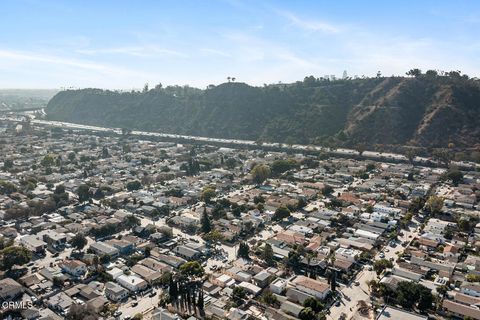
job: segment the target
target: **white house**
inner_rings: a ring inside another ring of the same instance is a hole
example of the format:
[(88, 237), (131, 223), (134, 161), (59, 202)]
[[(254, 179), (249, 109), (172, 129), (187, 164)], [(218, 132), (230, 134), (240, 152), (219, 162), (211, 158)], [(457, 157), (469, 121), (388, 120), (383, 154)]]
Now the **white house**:
[(354, 262), (356, 257), (357, 257), (360, 255), (361, 251), (354, 249), (349, 249), (340, 247), (335, 251), (335, 255), (336, 259), (346, 260), (347, 261)]
[(120, 285), (132, 292), (137, 292), (145, 289), (148, 285), (146, 281), (139, 277), (135, 275), (120, 275), (116, 280)]
[(46, 242), (44, 242), (42, 237), (34, 235), (27, 235), (20, 238), (20, 243), (24, 246), (31, 251), (35, 253), (43, 252), (47, 246)]
[(281, 278), (278, 278), (272, 282), (269, 287), (271, 292), (275, 293), (276, 294), (280, 294), (285, 290), (287, 286), (287, 282), (286, 280)]
[(395, 218), (399, 218), (402, 211), (400, 208), (389, 207), (384, 205), (376, 204), (373, 208), (374, 212), (377, 212), (389, 215), (390, 216)]
[(86, 272), (87, 268), (86, 264), (81, 261), (77, 260), (65, 260), (60, 266), (62, 270), (63, 271), (75, 277), (79, 277), (83, 276)]
[(108, 273), (112, 278), (112, 279), (116, 280), (119, 276), (123, 275), (123, 271), (117, 267), (113, 267), (112, 269), (107, 271), (107, 275)]
[(115, 302), (121, 301), (126, 298), (128, 297), (128, 291), (124, 288), (117, 284), (113, 282), (107, 282), (105, 286), (105, 296), (109, 299)]
[(379, 237), (379, 235), (375, 233), (366, 230), (360, 229), (356, 229), (354, 233), (355, 236), (372, 240), (377, 240)]
[(330, 291), (330, 285), (327, 283), (322, 281), (316, 280), (303, 276), (297, 276), (292, 282), (298, 290), (302, 291), (316, 297), (321, 300), (325, 299)]

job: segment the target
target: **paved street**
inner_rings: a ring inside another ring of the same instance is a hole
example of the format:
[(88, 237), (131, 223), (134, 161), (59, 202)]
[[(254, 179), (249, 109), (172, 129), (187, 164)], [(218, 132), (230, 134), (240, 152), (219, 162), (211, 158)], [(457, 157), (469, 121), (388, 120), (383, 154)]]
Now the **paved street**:
[[(144, 296), (140, 296), (135, 300), (129, 298), (128, 302), (121, 304), (118, 310), (122, 312), (121, 316), (119, 318), (124, 319), (127, 317), (133, 318), (137, 314), (143, 314), (144, 316), (151, 312), (153, 308), (157, 307), (160, 299), (161, 293), (161, 289), (157, 289), (153, 291), (158, 293), (154, 297), (150, 297), (148, 294)], [(139, 304), (133, 307), (132, 302), (136, 302)], [(144, 317), (147, 318), (149, 317)]]
[[(365, 268), (358, 273), (355, 279), (350, 286), (341, 286), (339, 291), (341, 295), (340, 305), (338, 307), (334, 305), (330, 308), (330, 315), (326, 318), (338, 320), (343, 312), (346, 314), (346, 319), (350, 319), (357, 313), (358, 307), (358, 303), (363, 300), (370, 305), (370, 294), (369, 294), (367, 282), (377, 278), (375, 271), (369, 271), (365, 265)], [(406, 241), (410, 241), (418, 235), (418, 228), (414, 226), (410, 226), (409, 230), (402, 230), (404, 235), (398, 237), (397, 245), (393, 247), (388, 244), (384, 247), (382, 251), (377, 253), (373, 261), (380, 259), (380, 255), (384, 254), (384, 259), (393, 260), (394, 266), (396, 265), (397, 253), (402, 253), (406, 248), (400, 244)], [(358, 286), (354, 285), (356, 281), (359, 285)], [(413, 225), (419, 225), (414, 222)]]

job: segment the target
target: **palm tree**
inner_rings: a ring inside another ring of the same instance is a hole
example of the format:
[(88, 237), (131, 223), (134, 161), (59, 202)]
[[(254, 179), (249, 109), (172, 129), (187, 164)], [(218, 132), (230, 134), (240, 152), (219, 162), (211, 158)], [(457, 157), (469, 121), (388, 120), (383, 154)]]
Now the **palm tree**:
[(228, 82), (230, 82), (231, 78), (230, 76), (228, 77), (227, 78)]

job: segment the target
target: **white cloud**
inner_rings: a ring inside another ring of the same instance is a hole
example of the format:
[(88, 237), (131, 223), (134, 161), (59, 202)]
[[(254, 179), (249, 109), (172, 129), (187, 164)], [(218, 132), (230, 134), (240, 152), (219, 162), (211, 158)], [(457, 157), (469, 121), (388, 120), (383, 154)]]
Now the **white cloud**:
[(128, 46), (126, 47), (100, 48), (89, 49), (85, 49), (77, 50), (76, 52), (87, 55), (123, 54), (128, 55), (139, 57), (169, 56), (174, 57), (187, 58), (187, 55), (178, 51), (166, 49), (155, 46)]
[(218, 56), (225, 57), (231, 57), (231, 55), (223, 51), (215, 49), (209, 48), (201, 48), (200, 51), (201, 52), (208, 55)]
[(275, 10), (279, 15), (285, 18), (293, 25), (301, 29), (314, 32), (318, 32), (330, 34), (338, 33), (342, 31), (341, 27), (324, 21), (316, 20), (311, 20), (302, 18), (291, 12), (282, 10)]
[(108, 86), (113, 87), (117, 85), (126, 85), (122, 82), (126, 79), (137, 81), (133, 83), (141, 83), (146, 79), (156, 78), (150, 74), (136, 71), (121, 67), (84, 60), (64, 57), (56, 55), (49, 55), (41, 53), (0, 49), (0, 70), (6, 73), (10, 73), (19, 75), (25, 73), (26, 77), (17, 76), (16, 78), (2, 79), (1, 85), (8, 87), (21, 87), (23, 83), (27, 83), (31, 87), (43, 87), (46, 83), (50, 83), (49, 87), (57, 87), (63, 84), (69, 84), (77, 86), (100, 86), (104, 87)]

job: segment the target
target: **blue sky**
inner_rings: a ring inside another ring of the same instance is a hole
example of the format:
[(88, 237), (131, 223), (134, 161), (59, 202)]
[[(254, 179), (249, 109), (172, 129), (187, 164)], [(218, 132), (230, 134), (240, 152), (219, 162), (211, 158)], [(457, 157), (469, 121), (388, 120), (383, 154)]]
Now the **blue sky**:
[(0, 5), (0, 88), (57, 88), (62, 87), (141, 88), (143, 84), (188, 85), (199, 87), (224, 82), (228, 76), (234, 76), (239, 81), (254, 85), (301, 80), (306, 75), (322, 76), (334, 74), (340, 77), (345, 69), (349, 75), (372, 76), (379, 70), (385, 75), (403, 75), (411, 66), (423, 69), (460, 70), (472, 76), (480, 76), (480, 1), (403, 0), (361, 1), (246, 1), (234, 0), (146, 1), (99, 0), (95, 1), (1, 0)]

